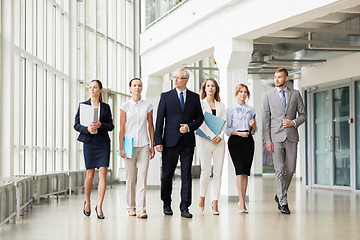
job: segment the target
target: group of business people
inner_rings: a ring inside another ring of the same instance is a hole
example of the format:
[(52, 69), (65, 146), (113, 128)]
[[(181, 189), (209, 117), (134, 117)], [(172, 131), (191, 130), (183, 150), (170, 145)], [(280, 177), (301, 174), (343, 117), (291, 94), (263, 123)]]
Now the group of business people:
[[(191, 169), (195, 147), (195, 130), (200, 129), (210, 140), (197, 136), (196, 142), (201, 165), (199, 206), (203, 212), (205, 205), (205, 198), (210, 180), (212, 162), (213, 166), (212, 199), (211, 205), (214, 216), (219, 214), (218, 203), (225, 150), (224, 133), (229, 136), (228, 147), (235, 170), (236, 176), (236, 184), (239, 196), (239, 213), (248, 213), (245, 203), (245, 198), (254, 152), (254, 141), (252, 136), (257, 130), (254, 108), (246, 104), (246, 98), (250, 98), (250, 93), (247, 85), (239, 84), (235, 90), (236, 101), (234, 105), (226, 109), (224, 104), (220, 100), (220, 89), (218, 83), (213, 79), (206, 79), (201, 86), (200, 96), (186, 88), (190, 75), (186, 69), (180, 68), (175, 71), (172, 78), (175, 88), (161, 94), (157, 112), (155, 128), (153, 122), (153, 106), (148, 101), (141, 99), (142, 81), (138, 78), (132, 79), (129, 83), (129, 87), (132, 97), (120, 107), (120, 124), (119, 141), (121, 157), (125, 158), (126, 180), (126, 199), (128, 214), (145, 220), (148, 216), (146, 210), (146, 185), (149, 162), (155, 155), (155, 150), (162, 154), (161, 199), (163, 203), (163, 214), (168, 215), (174, 215), (171, 207), (172, 181), (179, 159), (181, 168), (181, 196), (180, 209), (182, 217), (189, 218), (193, 216), (189, 211), (192, 198), (192, 188)], [(290, 213), (287, 201), (287, 193), (296, 164), (296, 153), (298, 138), (297, 128), (306, 120), (303, 102), (299, 92), (287, 87), (288, 74), (285, 68), (275, 70), (274, 82), (276, 88), (266, 93), (263, 105), (263, 132), (267, 150), (273, 152), (276, 175), (277, 192), (275, 198), (279, 210), (283, 213)], [(82, 212), (87, 216), (91, 215), (90, 196), (95, 168), (99, 168), (98, 200), (95, 210), (99, 219), (105, 218), (102, 207), (106, 186), (106, 175), (110, 157), (110, 140), (108, 134), (114, 128), (109, 105), (102, 102), (102, 86), (100, 80), (92, 80), (89, 86), (90, 99), (82, 104), (88, 104), (98, 108), (99, 121), (94, 121), (88, 127), (80, 125), (80, 106), (76, 114), (74, 128), (80, 133), (78, 140), (84, 143), (83, 147), (87, 176), (85, 182), (85, 200)], [(219, 134), (215, 135), (204, 121), (205, 111), (226, 121)], [(127, 158), (124, 149), (124, 136), (134, 139), (132, 158)]]

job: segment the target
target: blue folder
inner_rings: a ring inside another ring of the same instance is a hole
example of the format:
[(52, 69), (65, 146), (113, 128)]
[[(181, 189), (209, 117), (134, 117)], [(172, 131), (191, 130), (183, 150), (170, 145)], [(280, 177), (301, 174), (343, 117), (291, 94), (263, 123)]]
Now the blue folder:
[[(213, 133), (217, 136), (220, 134), (222, 128), (226, 121), (214, 115), (209, 113), (210, 112), (205, 112), (204, 117), (204, 121), (205, 123)], [(199, 129), (197, 129), (196, 132), (196, 134), (210, 141), (213, 141), (208, 137), (206, 136), (204, 132)]]
[(123, 144), (123, 148), (126, 154), (127, 159), (128, 158), (132, 158), (133, 153), (134, 139), (135, 138), (130, 138), (125, 136), (124, 139)]

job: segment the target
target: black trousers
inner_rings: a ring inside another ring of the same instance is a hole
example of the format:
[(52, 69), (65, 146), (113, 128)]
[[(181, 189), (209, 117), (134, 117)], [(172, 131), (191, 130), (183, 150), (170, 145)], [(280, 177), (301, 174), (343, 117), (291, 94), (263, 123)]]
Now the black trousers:
[(181, 170), (181, 197), (180, 210), (182, 211), (188, 209), (191, 204), (192, 190), (192, 185), (191, 170), (193, 158), (194, 151), (194, 147), (186, 145), (182, 137), (175, 147), (164, 147), (162, 155), (162, 166), (161, 189), (161, 199), (165, 205), (171, 205), (172, 183), (173, 185), (172, 179), (180, 156)]

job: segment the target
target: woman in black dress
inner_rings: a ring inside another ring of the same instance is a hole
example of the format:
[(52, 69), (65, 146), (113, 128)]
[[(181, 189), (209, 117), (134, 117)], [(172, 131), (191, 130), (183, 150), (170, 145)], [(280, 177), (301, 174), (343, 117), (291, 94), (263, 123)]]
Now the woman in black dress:
[(250, 98), (250, 93), (247, 86), (244, 84), (240, 84), (236, 87), (235, 94), (237, 100), (235, 104), (227, 109), (227, 128), (226, 132), (230, 137), (228, 141), (228, 148), (235, 168), (236, 176), (236, 183), (239, 195), (239, 213), (249, 213), (245, 205), (245, 198), (248, 181), (248, 176), (250, 176), (250, 171), (253, 159), (254, 151), (254, 141), (252, 136), (256, 130), (255, 113), (254, 108), (245, 103), (246, 98)]
[(80, 106), (79, 106), (75, 119), (74, 129), (80, 133), (78, 140), (84, 143), (83, 146), (83, 150), (87, 174), (84, 185), (85, 189), (85, 199), (83, 212), (86, 216), (90, 216), (91, 212), (90, 201), (90, 197), (94, 178), (95, 168), (99, 169), (98, 201), (95, 210), (99, 219), (104, 219), (105, 217), (102, 210), (102, 206), (106, 188), (106, 182), (107, 170), (109, 166), (110, 154), (110, 139), (107, 131), (112, 131), (114, 128), (110, 106), (102, 101), (102, 83), (98, 80), (92, 80), (89, 85), (89, 93), (91, 98), (87, 101), (80, 103), (83, 104), (92, 105), (95, 109), (95, 117), (100, 121), (94, 121), (88, 126), (84, 126), (80, 124)]

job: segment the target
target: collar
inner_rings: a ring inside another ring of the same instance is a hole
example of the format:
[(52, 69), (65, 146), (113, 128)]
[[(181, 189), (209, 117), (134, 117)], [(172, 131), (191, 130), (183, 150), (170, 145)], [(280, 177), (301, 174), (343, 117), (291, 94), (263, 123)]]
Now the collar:
[[(175, 88), (178, 95), (179, 96), (181, 92), (179, 89)], [(186, 87), (184, 91), (182, 91), (185, 96), (187, 92), (187, 89)]]
[(243, 106), (241, 105), (236, 101), (235, 102), (235, 106), (238, 107), (243, 108), (247, 108), (248, 105), (245, 103)]
[(136, 106), (140, 104), (143, 100), (140, 98), (140, 100), (136, 102), (132, 99), (134, 98), (130, 98), (130, 102), (134, 105)]
[[(279, 92), (283, 89), (278, 88), (280, 87), (275, 87), (278, 93), (281, 93)], [(285, 92), (286, 94), (288, 92), (288, 88), (286, 86), (284, 90)]]

